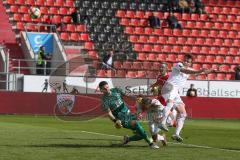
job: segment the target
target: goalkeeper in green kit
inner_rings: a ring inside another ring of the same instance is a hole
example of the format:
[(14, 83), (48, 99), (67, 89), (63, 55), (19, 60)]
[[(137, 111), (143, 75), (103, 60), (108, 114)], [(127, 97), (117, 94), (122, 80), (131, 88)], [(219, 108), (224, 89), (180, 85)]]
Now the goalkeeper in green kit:
[(103, 110), (107, 112), (110, 119), (115, 123), (115, 127), (118, 128), (124, 127), (125, 128), (133, 130), (136, 134), (132, 136), (129, 137), (124, 135), (123, 144), (126, 144), (131, 141), (136, 141), (144, 139), (149, 145), (151, 148), (155, 149), (160, 148), (155, 144), (153, 143), (151, 138), (149, 138), (145, 131), (138, 121), (135, 115), (130, 113), (129, 109), (121, 97), (125, 95), (120, 89), (116, 88), (114, 88), (110, 89), (108, 83), (105, 81), (103, 81), (99, 83), (99, 88), (100, 90), (103, 94), (102, 100), (103, 104), (102, 106)]

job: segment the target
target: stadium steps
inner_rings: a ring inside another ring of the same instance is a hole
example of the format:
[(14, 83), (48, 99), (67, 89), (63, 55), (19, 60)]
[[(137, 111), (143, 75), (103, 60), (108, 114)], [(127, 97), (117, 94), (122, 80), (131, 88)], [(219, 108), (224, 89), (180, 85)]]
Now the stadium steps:
[[(11, 60), (13, 59), (24, 59), (24, 55), (21, 48), (18, 44), (15, 37), (17, 37), (16, 36), (12, 29), (12, 26), (9, 21), (9, 17), (6, 13), (6, 10), (4, 6), (3, 5), (2, 0), (0, 0), (0, 27), (1, 25), (0, 32), (0, 42), (4, 44), (9, 50), (10, 62), (9, 61), (10, 65), (9, 71), (12, 72), (17, 72), (17, 70), (12, 67), (17, 65), (16, 64), (16, 63)], [(20, 73), (24, 74), (29, 73), (29, 70), (25, 69), (22, 69)], [(22, 63), (21, 66), (26, 67), (27, 67), (27, 65), (26, 63)]]

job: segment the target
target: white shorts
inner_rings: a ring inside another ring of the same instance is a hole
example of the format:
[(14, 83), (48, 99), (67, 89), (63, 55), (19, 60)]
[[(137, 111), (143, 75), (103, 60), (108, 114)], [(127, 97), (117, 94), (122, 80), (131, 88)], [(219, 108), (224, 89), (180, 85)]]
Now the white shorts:
[(149, 128), (151, 135), (155, 135), (159, 133), (158, 132), (161, 130), (159, 128), (160, 124), (155, 122), (149, 122), (148, 126), (149, 124)]
[(180, 104), (184, 104), (179, 94), (179, 92), (178, 88), (174, 87), (173, 87), (171, 91), (166, 93), (167, 94), (162, 94), (162, 96), (166, 102), (168, 99), (173, 100), (174, 104), (173, 107), (175, 110), (176, 106), (178, 106)]

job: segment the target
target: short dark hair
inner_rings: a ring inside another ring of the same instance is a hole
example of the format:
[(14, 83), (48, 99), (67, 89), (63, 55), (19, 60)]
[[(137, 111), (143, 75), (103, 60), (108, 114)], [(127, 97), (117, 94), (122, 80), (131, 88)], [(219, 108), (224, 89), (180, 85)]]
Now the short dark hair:
[(106, 81), (101, 81), (98, 86), (100, 89), (104, 86), (108, 84)]
[(193, 55), (191, 54), (186, 54), (184, 57), (187, 59), (193, 59)]

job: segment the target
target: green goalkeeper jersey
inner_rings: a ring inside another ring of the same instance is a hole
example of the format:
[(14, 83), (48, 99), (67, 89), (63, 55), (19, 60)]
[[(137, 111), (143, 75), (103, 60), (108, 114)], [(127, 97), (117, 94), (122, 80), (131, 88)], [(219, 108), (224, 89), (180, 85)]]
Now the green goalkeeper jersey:
[(102, 107), (103, 111), (109, 110), (108, 109), (108, 108), (110, 109), (115, 117), (120, 118), (121, 116), (121, 114), (128, 113), (129, 111), (128, 107), (127, 107), (122, 98), (122, 97), (124, 94), (122, 90), (118, 88), (114, 88), (110, 89), (111, 94), (107, 95), (104, 95), (102, 98), (103, 103)]

